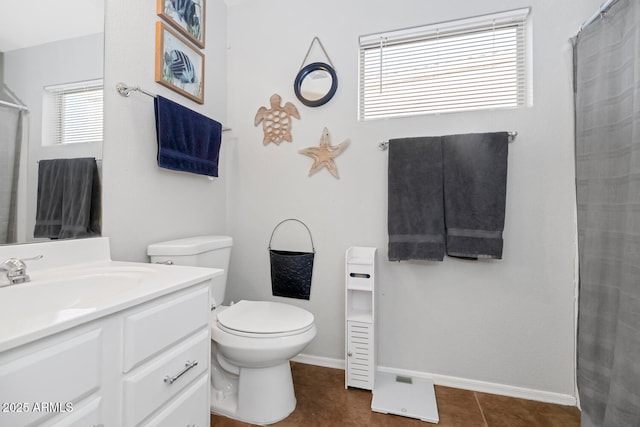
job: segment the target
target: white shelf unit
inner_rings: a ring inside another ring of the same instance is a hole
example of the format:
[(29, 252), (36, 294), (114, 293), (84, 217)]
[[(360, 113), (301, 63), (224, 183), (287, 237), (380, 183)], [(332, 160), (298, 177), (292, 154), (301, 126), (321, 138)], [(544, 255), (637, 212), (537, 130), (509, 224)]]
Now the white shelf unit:
[(376, 248), (366, 247), (351, 247), (346, 252), (345, 285), (346, 293), (345, 297), (346, 339), (346, 359), (345, 388), (352, 387), (373, 390), (376, 366), (375, 335), (375, 258)]

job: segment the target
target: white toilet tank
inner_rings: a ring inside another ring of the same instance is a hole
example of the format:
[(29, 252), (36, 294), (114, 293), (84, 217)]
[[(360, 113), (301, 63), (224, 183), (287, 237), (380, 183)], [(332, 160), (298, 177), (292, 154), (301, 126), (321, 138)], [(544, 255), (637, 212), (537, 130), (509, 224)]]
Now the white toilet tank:
[(227, 274), (233, 240), (230, 236), (210, 235), (208, 236), (198, 236), (150, 244), (147, 249), (147, 253), (152, 263), (169, 263), (177, 265), (194, 266), (224, 269), (224, 274), (213, 279), (211, 292), (213, 300), (216, 305), (221, 305), (224, 301), (227, 279)]

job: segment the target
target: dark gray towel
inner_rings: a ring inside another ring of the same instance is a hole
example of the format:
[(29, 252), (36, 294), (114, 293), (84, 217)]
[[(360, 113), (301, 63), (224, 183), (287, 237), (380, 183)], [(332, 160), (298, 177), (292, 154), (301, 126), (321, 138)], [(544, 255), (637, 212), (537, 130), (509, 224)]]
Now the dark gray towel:
[(34, 232), (34, 238), (58, 238), (62, 224), (62, 214), (63, 178), (66, 165), (65, 159), (56, 159), (52, 160), (40, 160), (38, 164), (38, 184), (37, 199), (36, 220)]
[(43, 160), (39, 161), (38, 176), (38, 188), (36, 218), (34, 237), (39, 238), (49, 238), (53, 239), (87, 237), (100, 235), (101, 221), (101, 195), (99, 178), (95, 158), (77, 158), (75, 159), (63, 159)]
[(444, 236), (442, 146), (440, 137), (421, 137), (389, 140), (388, 174), (388, 232), (389, 236), (388, 257), (390, 261), (415, 260), (424, 260), (443, 261), (445, 246)]
[(466, 258), (492, 258), (501, 259), (503, 246), (502, 232), (504, 227), (506, 190), (508, 143), (508, 132), (443, 136), (444, 182), (444, 202), (447, 239), (446, 245), (447, 255)]

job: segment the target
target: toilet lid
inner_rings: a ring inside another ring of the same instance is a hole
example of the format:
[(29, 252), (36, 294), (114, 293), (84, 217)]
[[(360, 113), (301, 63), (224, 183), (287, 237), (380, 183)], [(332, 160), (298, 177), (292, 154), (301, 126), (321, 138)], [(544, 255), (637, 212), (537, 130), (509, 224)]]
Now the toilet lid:
[(310, 312), (298, 307), (282, 303), (262, 301), (251, 301), (241, 300), (218, 314), (217, 319), (218, 323), (227, 329), (242, 332), (256, 334), (274, 334), (286, 332), (292, 332), (307, 328), (314, 322), (314, 316)]

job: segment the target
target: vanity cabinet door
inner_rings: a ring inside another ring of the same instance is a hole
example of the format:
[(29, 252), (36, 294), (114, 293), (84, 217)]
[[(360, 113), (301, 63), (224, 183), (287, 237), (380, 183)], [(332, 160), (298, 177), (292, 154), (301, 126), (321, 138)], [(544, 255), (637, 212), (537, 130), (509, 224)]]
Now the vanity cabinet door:
[(373, 387), (374, 374), (373, 351), (373, 328), (371, 323), (355, 322), (350, 321), (346, 323), (348, 328), (347, 333), (347, 386), (361, 388), (371, 390)]
[(0, 401), (3, 406), (0, 410), (0, 426), (19, 426), (40, 423), (55, 416), (62, 417), (64, 413), (72, 413), (75, 405), (84, 398), (100, 390), (102, 383), (101, 355), (103, 350), (103, 332), (101, 327), (89, 331), (59, 334), (43, 340), (36, 345), (29, 345), (4, 353), (0, 357)]
[(92, 396), (88, 402), (84, 402), (73, 407), (73, 411), (61, 417), (56, 417), (49, 422), (38, 426), (39, 427), (88, 427), (106, 425), (105, 421), (102, 416), (102, 412), (103, 398), (99, 396)]

